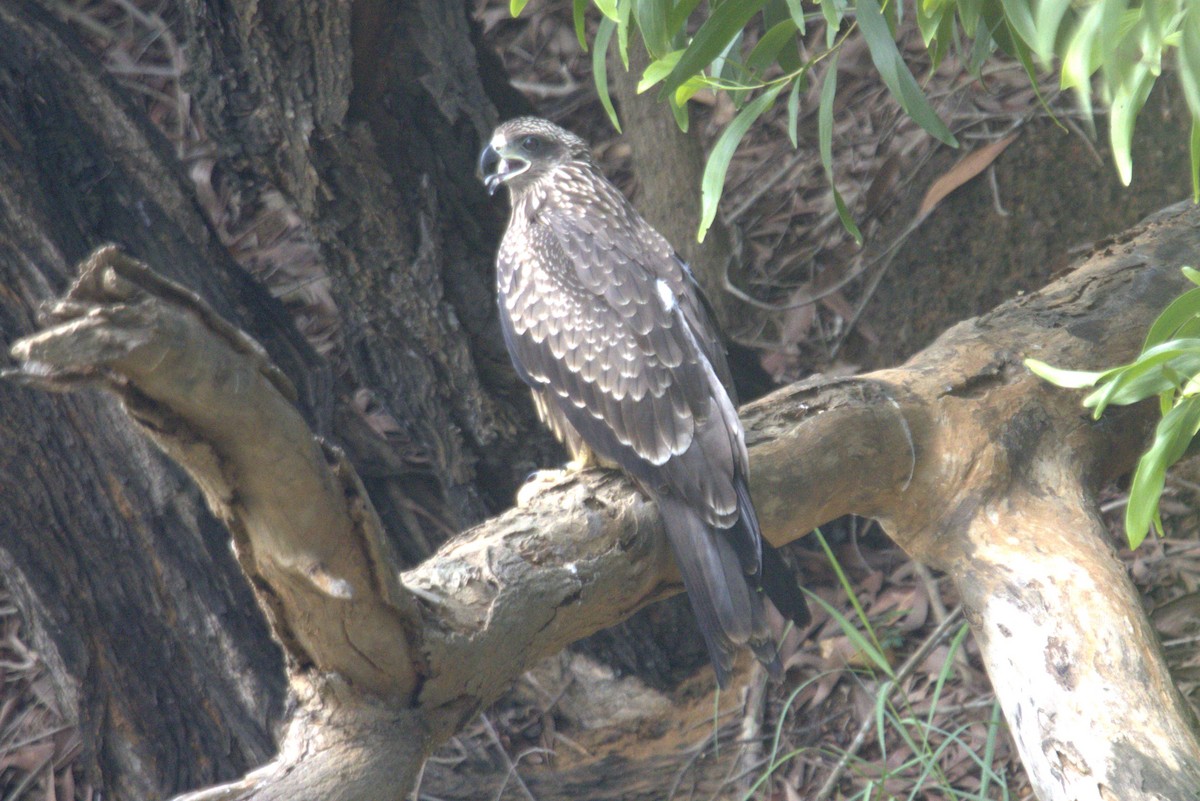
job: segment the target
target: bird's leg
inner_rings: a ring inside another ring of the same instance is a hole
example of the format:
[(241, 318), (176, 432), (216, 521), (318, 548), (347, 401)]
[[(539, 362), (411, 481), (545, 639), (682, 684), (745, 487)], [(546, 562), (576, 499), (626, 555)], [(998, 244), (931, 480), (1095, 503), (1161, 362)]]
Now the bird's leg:
[[(525, 505), (541, 492), (564, 483), (574, 478), (576, 473), (591, 468), (618, 469), (617, 465), (605, 460), (578, 439), (578, 446), (571, 448), (574, 457), (561, 468), (538, 470), (531, 472), (517, 494), (517, 504), (521, 506)], [(575, 446), (575, 442), (569, 444)]]
[(537, 495), (544, 491), (573, 479), (577, 471), (573, 466), (574, 462), (566, 464), (564, 468), (535, 470), (528, 475), (524, 483), (517, 491), (516, 501), (518, 506), (528, 505)]

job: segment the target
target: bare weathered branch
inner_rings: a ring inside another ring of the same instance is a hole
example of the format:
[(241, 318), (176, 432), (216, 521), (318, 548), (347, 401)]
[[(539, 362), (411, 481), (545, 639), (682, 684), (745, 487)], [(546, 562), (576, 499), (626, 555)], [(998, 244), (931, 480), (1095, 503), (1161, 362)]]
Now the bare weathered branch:
[[(1103, 479), (1128, 469), (1152, 422), (1153, 408), (1132, 407), (1095, 424), (1083, 416), (1076, 395), (1041, 384), (1022, 365), (1026, 355), (1073, 367), (1094, 367), (1135, 354), (1144, 323), (1184, 285), (1177, 266), (1200, 261), (1200, 211), (1188, 208), (1153, 221), (1046, 289), (957, 326), (903, 367), (845, 380), (813, 381), (782, 390), (744, 412), (763, 531), (779, 545), (846, 511), (876, 516), (910, 554), (949, 573), (957, 584), (1035, 787), (1043, 800), (1177, 798), (1200, 784), (1200, 748), (1192, 716), (1172, 683), (1134, 590), (1103, 540), (1092, 496)], [(337, 786), (336, 798), (403, 797), (421, 760), (535, 661), (678, 588), (654, 509), (620, 478), (606, 473), (571, 474), (528, 503), (449, 542), (431, 560), (398, 578), (392, 572), (371, 506), (347, 466), (310, 437), (256, 348), (212, 319), (201, 305), (108, 249), (91, 259), (45, 331), (13, 346), (26, 374), (45, 385), (96, 379), (120, 395), (147, 430), (197, 478), (243, 548), (243, 559), (295, 660), (294, 683), (306, 701), (276, 762), (214, 798), (280, 798), (303, 769), (310, 787)], [(394, 758), (381, 758), (370, 743), (403, 741)]]

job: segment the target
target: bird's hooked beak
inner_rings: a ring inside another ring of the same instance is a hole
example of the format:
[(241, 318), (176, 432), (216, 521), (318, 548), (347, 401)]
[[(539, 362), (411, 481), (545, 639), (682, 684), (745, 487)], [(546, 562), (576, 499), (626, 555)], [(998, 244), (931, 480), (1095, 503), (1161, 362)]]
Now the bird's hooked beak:
[(481, 152), (478, 165), (478, 174), (485, 185), (489, 195), (493, 195), (505, 181), (526, 171), (530, 166), (529, 161), (519, 157), (506, 156), (504, 144), (498, 149), (494, 142), (490, 142)]

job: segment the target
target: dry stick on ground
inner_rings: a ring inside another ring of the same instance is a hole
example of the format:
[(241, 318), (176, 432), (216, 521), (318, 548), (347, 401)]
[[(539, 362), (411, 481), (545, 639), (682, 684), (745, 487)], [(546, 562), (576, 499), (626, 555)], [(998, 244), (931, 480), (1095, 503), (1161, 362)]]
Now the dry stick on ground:
[[(275, 761), (231, 785), (183, 796), (192, 799), (400, 799), (411, 791), (423, 759), (539, 659), (679, 588), (654, 509), (616, 475), (595, 472), (573, 476), (529, 503), (458, 537), (420, 567), (396, 576), (370, 503), (346, 462), (311, 437), (288, 400), (289, 389), (251, 342), (208, 312), (200, 301), (109, 248), (83, 263), (79, 280), (48, 316), (46, 329), (13, 345), (26, 380), (57, 390), (94, 382), (121, 396), (135, 421), (190, 472), (233, 534), (240, 558), (290, 656), (292, 683), (302, 701)], [(955, 327), (904, 366), (853, 378), (788, 386), (745, 411), (756, 497), (765, 533), (778, 545), (848, 511), (876, 517), (909, 554), (951, 575), (1031, 779), (1042, 801), (1191, 799), (1200, 783), (1200, 747), (1192, 714), (1176, 690), (1133, 587), (1108, 546), (1094, 503), (1097, 486), (1129, 468), (1153, 423), (1151, 404), (1117, 411), (1096, 424), (1083, 415), (1077, 395), (1040, 383), (1021, 366), (1025, 355), (1072, 367), (1093, 368), (1132, 357), (1148, 320), (1184, 287), (1179, 265), (1200, 263), (1200, 209), (1173, 210), (1099, 251), (1081, 268), (1043, 289)]]

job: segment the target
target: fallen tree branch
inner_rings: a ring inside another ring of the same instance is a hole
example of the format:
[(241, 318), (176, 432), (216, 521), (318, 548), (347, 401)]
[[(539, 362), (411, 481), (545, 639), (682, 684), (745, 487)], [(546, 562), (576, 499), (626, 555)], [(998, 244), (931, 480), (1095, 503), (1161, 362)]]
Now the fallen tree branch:
[[(291, 657), (293, 683), (303, 702), (276, 761), (235, 784), (185, 798), (402, 798), (410, 790), (424, 758), (536, 661), (680, 588), (653, 508), (618, 476), (595, 472), (570, 476), (532, 501), (455, 539), (418, 568), (396, 576), (377, 517), (355, 476), (334, 449), (316, 443), (289, 404), (288, 392), (253, 343), (218, 320), (200, 301), (108, 248), (84, 262), (80, 278), (47, 318), (47, 329), (12, 346), (25, 380), (59, 390), (96, 382), (121, 396), (134, 419), (194, 476), (238, 543), (242, 561)], [(1096, 486), (1129, 467), (1152, 422), (1152, 409), (1135, 407), (1093, 424), (1082, 415), (1076, 396), (1042, 384), (1021, 366), (1026, 354), (1069, 367), (1094, 368), (1134, 354), (1144, 325), (1182, 286), (1178, 265), (1200, 262), (1200, 212), (1188, 208), (1154, 220), (1048, 288), (957, 326), (904, 366), (851, 379), (809, 382), (781, 390), (745, 412), (757, 504), (765, 535), (780, 545), (845, 512), (875, 516), (909, 553), (953, 577), (1033, 783), (1042, 800), (1189, 798), (1200, 783), (1200, 748), (1192, 715), (1173, 685), (1137, 596), (1104, 541), (1093, 502)]]

